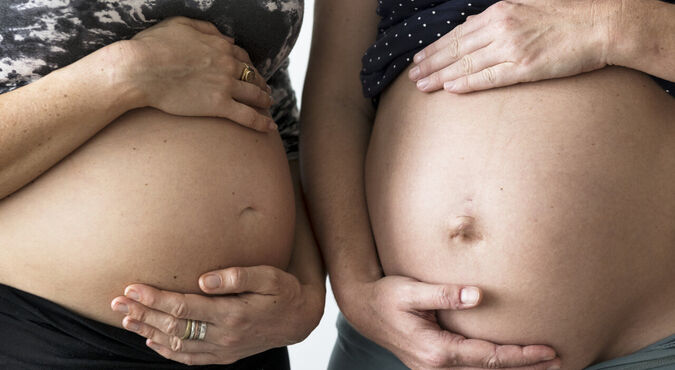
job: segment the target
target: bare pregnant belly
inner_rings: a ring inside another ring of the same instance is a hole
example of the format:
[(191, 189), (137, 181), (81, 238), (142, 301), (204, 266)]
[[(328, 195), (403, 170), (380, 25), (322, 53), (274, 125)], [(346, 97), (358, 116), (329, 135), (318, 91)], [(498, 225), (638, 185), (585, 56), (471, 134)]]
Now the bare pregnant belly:
[(440, 92), (428, 95), (419, 93), (406, 77), (400, 77), (381, 99), (369, 149), (366, 174), (368, 204), (381, 262), (387, 274), (407, 275), (428, 282), (474, 284), (484, 289), (485, 299), (479, 308), (461, 312), (438, 312), (442, 326), (467, 336), (502, 343), (552, 345), (562, 357), (565, 369), (578, 369), (597, 361), (627, 354), (675, 332), (675, 168), (675, 102), (643, 74), (623, 69), (610, 68), (572, 78), (534, 83), (461, 96)]
[(230, 266), (271, 265), (285, 269), (290, 257), (295, 215), (292, 184), (284, 151), (278, 134), (261, 134), (221, 119), (176, 117), (151, 109), (128, 112), (34, 182), (0, 203), (0, 282), (52, 300), (88, 317), (117, 326), (121, 325), (121, 316), (110, 310), (110, 300), (122, 293), (127, 284), (138, 282), (181, 292), (199, 292), (198, 278), (203, 272)]

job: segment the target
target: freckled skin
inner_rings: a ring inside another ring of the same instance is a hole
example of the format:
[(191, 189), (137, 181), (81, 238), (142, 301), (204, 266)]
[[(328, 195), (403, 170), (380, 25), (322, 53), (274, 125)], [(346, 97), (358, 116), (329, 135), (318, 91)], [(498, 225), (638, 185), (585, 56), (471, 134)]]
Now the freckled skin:
[(421, 94), (404, 74), (382, 95), (369, 147), (366, 174), (368, 208), (384, 273), (409, 276), (428, 282), (478, 285), (486, 293), (480, 307), (471, 310), (436, 313), (442, 325), (460, 334), (504, 344), (550, 344), (561, 355), (564, 369), (577, 370), (594, 362), (625, 355), (675, 333), (675, 289), (672, 282), (675, 277), (675, 143), (674, 108), (671, 97), (645, 75), (627, 69), (609, 68), (585, 75), (463, 95), (445, 93)]

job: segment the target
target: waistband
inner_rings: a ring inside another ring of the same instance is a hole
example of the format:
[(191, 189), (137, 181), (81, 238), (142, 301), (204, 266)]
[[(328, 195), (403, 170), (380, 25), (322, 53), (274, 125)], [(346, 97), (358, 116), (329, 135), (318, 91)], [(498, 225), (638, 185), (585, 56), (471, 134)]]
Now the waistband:
[(645, 370), (650, 369), (671, 370), (675, 369), (675, 335), (672, 335), (629, 355), (600, 363), (587, 368), (586, 370), (603, 370), (607, 369), (616, 370)]
[[(376, 370), (406, 369), (405, 365), (401, 362), (390, 352), (358, 333), (344, 317), (340, 312), (337, 322), (339, 337), (333, 355), (332, 362), (346, 363), (345, 362), (370, 364), (362, 368)], [(631, 354), (593, 365), (583, 370), (675, 370), (675, 334)]]
[[(189, 368), (188, 366), (163, 358), (145, 345), (145, 338), (125, 330), (83, 317), (55, 303), (34, 295), (0, 283), (0, 364), (3, 368), (20, 369), (155, 369), (168, 370)], [(287, 348), (283, 347), (271, 350), (239, 361), (230, 365), (191, 366), (190, 368), (241, 370), (290, 370)]]

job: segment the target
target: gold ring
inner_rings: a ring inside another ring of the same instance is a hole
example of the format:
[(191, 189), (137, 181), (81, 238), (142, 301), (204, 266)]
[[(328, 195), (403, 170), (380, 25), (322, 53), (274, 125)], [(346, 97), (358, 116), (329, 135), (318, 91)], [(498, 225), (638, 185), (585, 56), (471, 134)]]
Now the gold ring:
[(184, 332), (183, 336), (179, 339), (183, 340), (188, 339), (190, 335), (192, 321), (191, 319), (187, 319), (185, 332)]
[(244, 64), (244, 68), (240, 77), (240, 80), (245, 82), (249, 82), (249, 83), (254, 81), (256, 76), (255, 71), (251, 66), (245, 63)]

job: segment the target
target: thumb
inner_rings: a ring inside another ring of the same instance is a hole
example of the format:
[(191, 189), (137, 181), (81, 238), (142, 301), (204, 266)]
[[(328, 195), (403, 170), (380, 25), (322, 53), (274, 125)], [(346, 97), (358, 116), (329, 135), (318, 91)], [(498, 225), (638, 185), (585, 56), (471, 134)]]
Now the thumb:
[(206, 294), (235, 294), (248, 292), (253, 293), (272, 295), (276, 295), (279, 293), (285, 272), (276, 268), (269, 266), (256, 266), (254, 267), (234, 267), (210, 272), (205, 274), (200, 277), (199, 282), (200, 287)]
[(425, 311), (430, 310), (460, 310), (472, 308), (480, 304), (483, 295), (480, 289), (476, 287), (450, 284), (431, 284), (419, 282), (411, 282), (412, 289), (407, 290), (412, 293), (404, 301), (407, 303), (408, 309), (421, 310)]

